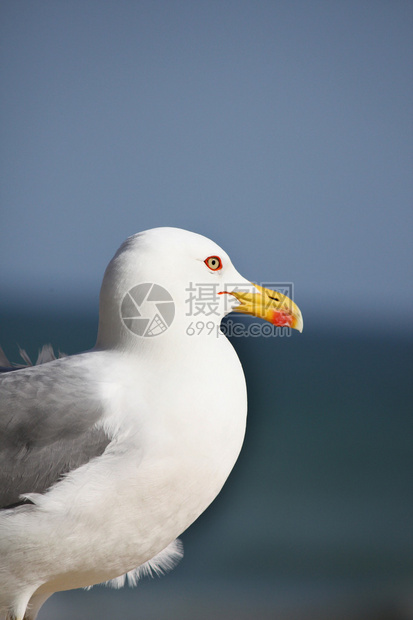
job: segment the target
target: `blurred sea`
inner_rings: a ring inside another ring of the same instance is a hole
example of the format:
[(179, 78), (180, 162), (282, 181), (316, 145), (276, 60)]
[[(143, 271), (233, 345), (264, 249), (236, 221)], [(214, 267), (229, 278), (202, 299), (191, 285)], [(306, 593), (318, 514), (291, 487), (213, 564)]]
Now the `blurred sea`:
[[(413, 620), (413, 491), (412, 340), (401, 333), (371, 334), (368, 329), (342, 333), (337, 325), (311, 328), (308, 322), (302, 335), (272, 338), (232, 338), (243, 364), (249, 392), (249, 417), (245, 444), (237, 465), (217, 500), (182, 537), (186, 555), (178, 567), (166, 577), (143, 580), (136, 589), (111, 590), (103, 588), (55, 594), (45, 606), (39, 620), (61, 620), (111, 618), (126, 620), (270, 620)], [(9, 358), (19, 362), (17, 343), (35, 359), (38, 347), (48, 342), (69, 355), (93, 347), (98, 318), (90, 315), (35, 315), (10, 309), (1, 313), (0, 342)]]

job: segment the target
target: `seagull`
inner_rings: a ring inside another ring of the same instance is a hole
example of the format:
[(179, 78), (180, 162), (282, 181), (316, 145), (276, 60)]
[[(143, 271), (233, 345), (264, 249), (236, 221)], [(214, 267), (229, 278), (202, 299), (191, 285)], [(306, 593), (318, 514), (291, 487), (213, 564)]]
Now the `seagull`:
[(100, 293), (98, 334), (95, 348), (82, 353), (50, 360), (30, 367), (6, 369), (0, 376), (0, 617), (9, 620), (35, 620), (43, 603), (55, 592), (107, 582), (116, 587), (135, 582), (144, 573), (168, 571), (182, 557), (182, 549), (178, 536), (191, 525), (219, 493), (238, 457), (245, 433), (247, 402), (245, 378), (238, 356), (220, 327), (223, 316), (233, 311), (260, 317), (275, 325), (303, 330), (301, 311), (287, 296), (251, 283), (238, 273), (225, 251), (208, 238), (185, 230), (162, 227), (132, 235), (120, 247), (106, 269)]

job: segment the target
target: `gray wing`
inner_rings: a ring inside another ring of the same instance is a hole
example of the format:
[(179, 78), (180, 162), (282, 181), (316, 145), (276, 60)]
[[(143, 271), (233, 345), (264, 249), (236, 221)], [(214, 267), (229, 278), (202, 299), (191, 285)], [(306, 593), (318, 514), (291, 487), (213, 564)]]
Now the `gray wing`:
[(111, 440), (103, 430), (94, 426), (102, 414), (102, 406), (85, 378), (84, 365), (76, 363), (75, 358), (67, 357), (37, 366), (12, 371), (0, 375), (0, 509), (19, 503), (21, 494), (45, 491), (66, 473), (86, 463), (93, 458), (102, 454)]

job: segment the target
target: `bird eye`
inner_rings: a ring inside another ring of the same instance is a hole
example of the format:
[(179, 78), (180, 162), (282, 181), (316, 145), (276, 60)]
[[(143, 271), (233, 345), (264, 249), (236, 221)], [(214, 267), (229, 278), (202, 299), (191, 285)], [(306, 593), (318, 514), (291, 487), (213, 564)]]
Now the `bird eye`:
[(211, 256), (204, 260), (205, 263), (211, 270), (216, 271), (222, 268), (222, 264), (221, 259), (217, 256)]

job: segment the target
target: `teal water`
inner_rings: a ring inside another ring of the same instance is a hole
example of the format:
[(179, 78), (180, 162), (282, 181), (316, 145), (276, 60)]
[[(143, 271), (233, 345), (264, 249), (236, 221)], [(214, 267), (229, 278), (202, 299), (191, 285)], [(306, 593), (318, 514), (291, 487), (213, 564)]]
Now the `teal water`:
[[(413, 618), (413, 506), (412, 483), (413, 462), (412, 369), (412, 341), (400, 335), (354, 332), (339, 335), (337, 326), (311, 330), (306, 325), (306, 331), (288, 338), (233, 338), (233, 342), (243, 363), (249, 391), (249, 420), (244, 448), (231, 476), (217, 500), (182, 537), (186, 554), (178, 569), (160, 580), (144, 582), (134, 591), (113, 592), (98, 587), (89, 592), (64, 593), (54, 596), (45, 607), (43, 618), (101, 618), (102, 609), (116, 609), (103, 617), (142, 618), (304, 618)], [(9, 311), (1, 313), (0, 342), (13, 361), (18, 361), (17, 342), (33, 356), (44, 341), (71, 355), (94, 345), (97, 324), (93, 316), (36, 316)]]

